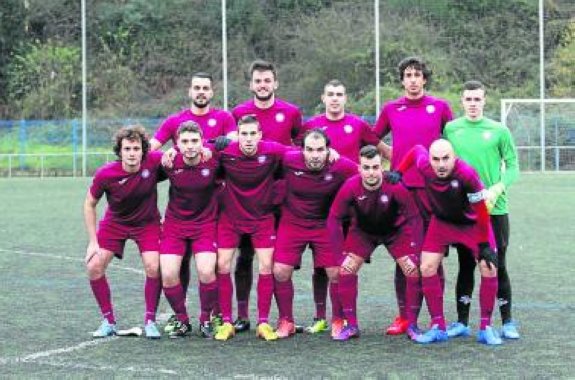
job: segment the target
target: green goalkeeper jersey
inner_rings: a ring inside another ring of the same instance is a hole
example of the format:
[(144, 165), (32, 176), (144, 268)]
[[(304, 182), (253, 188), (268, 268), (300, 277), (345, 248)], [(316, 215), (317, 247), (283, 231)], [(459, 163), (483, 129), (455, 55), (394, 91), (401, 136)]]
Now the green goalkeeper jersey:
[[(454, 147), (456, 155), (466, 161), (477, 170), (482, 181), (487, 188), (500, 182), (507, 188), (518, 178), (519, 172), (516, 148), (509, 129), (496, 121), (485, 117), (476, 121), (472, 121), (463, 116), (448, 123), (444, 129), (444, 137), (450, 141)], [(498, 198), (490, 214), (497, 215), (508, 214), (508, 204), (507, 189)]]

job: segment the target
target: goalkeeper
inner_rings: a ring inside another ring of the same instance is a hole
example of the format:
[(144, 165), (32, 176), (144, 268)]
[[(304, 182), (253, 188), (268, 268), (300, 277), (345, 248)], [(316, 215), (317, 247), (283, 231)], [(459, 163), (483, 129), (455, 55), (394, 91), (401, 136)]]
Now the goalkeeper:
[[(444, 130), (444, 137), (451, 142), (457, 155), (476, 169), (487, 190), (486, 199), (496, 243), (498, 256), (498, 302), (503, 325), (501, 336), (510, 339), (518, 339), (519, 335), (516, 324), (512, 318), (511, 311), (512, 293), (510, 281), (506, 266), (506, 254), (509, 238), (509, 228), (507, 188), (518, 179), (519, 172), (516, 148), (509, 129), (497, 121), (484, 117), (483, 112), (485, 104), (485, 86), (479, 81), (467, 81), (463, 87), (462, 104), (465, 115), (447, 124)], [(448, 329), (449, 337), (470, 335), (468, 323), (470, 305), (474, 284), (474, 273), (476, 262), (463, 247), (458, 252), (460, 266), (456, 288), (456, 299), (458, 322), (451, 324)]]

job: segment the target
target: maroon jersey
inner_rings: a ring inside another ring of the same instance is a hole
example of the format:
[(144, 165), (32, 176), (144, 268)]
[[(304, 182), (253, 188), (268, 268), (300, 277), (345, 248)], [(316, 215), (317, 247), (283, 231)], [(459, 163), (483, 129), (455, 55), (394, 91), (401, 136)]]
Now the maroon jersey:
[(380, 140), (368, 123), (355, 114), (345, 114), (343, 118), (336, 121), (330, 120), (324, 115), (315, 116), (304, 123), (303, 132), (316, 128), (323, 129), (329, 138), (331, 143), (330, 147), (337, 151), (341, 155), (357, 163), (359, 162), (359, 152), (362, 147), (369, 144), (377, 146)]
[(274, 173), (278, 168), (284, 154), (289, 148), (279, 143), (264, 141), (259, 141), (256, 154), (252, 156), (247, 156), (241, 151), (238, 142), (233, 142), (224, 150), (220, 154), (220, 161), (224, 170), (225, 186), (222, 196), (222, 212), (233, 220), (256, 221), (272, 212), (273, 201)]
[[(375, 133), (382, 138), (391, 132), (393, 149), (391, 163), (391, 169), (395, 170), (412, 147), (416, 145), (421, 145), (428, 149), (432, 142), (441, 137), (443, 129), (447, 122), (453, 119), (452, 111), (447, 101), (427, 95), (424, 95), (421, 99), (413, 100), (403, 97), (389, 102), (384, 105), (374, 128)], [(409, 187), (424, 187), (423, 178), (414, 170), (408, 170), (404, 176), (404, 184)]]
[(343, 183), (357, 172), (357, 164), (343, 156), (333, 163), (328, 163), (319, 171), (310, 170), (306, 165), (302, 152), (293, 151), (285, 154), (283, 164), (283, 168), (286, 185), (286, 196), (282, 208), (282, 222), (294, 223), (304, 227), (314, 228), (325, 227), (327, 218), (331, 204), (337, 192)]
[(283, 100), (275, 98), (273, 105), (266, 109), (261, 109), (255, 106), (253, 98), (235, 107), (232, 111), (233, 115), (237, 122), (242, 116), (253, 113), (260, 124), (264, 140), (272, 141), (287, 145), (291, 145), (293, 140), (301, 133), (302, 116), (298, 107)]
[(100, 199), (105, 193), (108, 204), (102, 221), (132, 226), (142, 226), (160, 220), (160, 216), (157, 206), (157, 182), (163, 180), (160, 169), (162, 152), (149, 152), (142, 162), (139, 170), (134, 173), (129, 173), (123, 170), (121, 161), (111, 162), (98, 169), (94, 176), (92, 184), (89, 190), (94, 199)]
[(235, 120), (229, 112), (219, 109), (211, 108), (207, 114), (203, 115), (196, 115), (189, 109), (182, 110), (178, 113), (171, 115), (164, 121), (156, 132), (154, 138), (164, 145), (170, 138), (175, 146), (177, 142), (177, 130), (182, 123), (188, 121), (193, 121), (198, 123), (203, 133), (203, 140), (212, 139), (236, 130)]
[(191, 222), (201, 224), (214, 221), (217, 216), (216, 175), (217, 177), (219, 166), (219, 161), (213, 158), (206, 162), (201, 162), (194, 166), (187, 165), (183, 159), (183, 155), (178, 153), (174, 160), (173, 167), (168, 169), (164, 167), (170, 182), (169, 199), (165, 215), (166, 219), (171, 218), (187, 222)]
[(416, 167), (423, 177), (425, 182), (425, 188), (429, 198), (433, 214), (438, 218), (451, 223), (458, 224), (475, 224), (478, 220), (477, 210), (473, 205), (483, 200), (482, 191), (484, 187), (476, 171), (469, 165), (462, 160), (457, 158), (451, 175), (447, 178), (438, 178), (434, 172), (430, 164), (427, 150), (420, 146), (416, 146), (412, 151), (414, 162)]

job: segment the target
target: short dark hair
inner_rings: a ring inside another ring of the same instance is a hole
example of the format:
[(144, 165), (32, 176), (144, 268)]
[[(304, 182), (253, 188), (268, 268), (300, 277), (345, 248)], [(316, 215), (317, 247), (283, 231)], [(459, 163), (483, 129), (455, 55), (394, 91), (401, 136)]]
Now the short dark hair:
[(191, 83), (191, 81), (195, 78), (209, 79), (210, 80), (210, 84), (213, 84), (213, 78), (211, 74), (206, 72), (197, 72), (193, 73), (190, 80), (190, 85)]
[(381, 155), (380, 154), (377, 148), (373, 145), (366, 145), (361, 148), (359, 154), (360, 158), (362, 157), (364, 158), (371, 159), (379, 155)]
[(113, 150), (117, 157), (121, 159), (122, 144), (123, 140), (136, 141), (140, 141), (142, 146), (142, 150), (143, 154), (142, 159), (145, 158), (149, 150), (149, 137), (144, 127), (140, 125), (129, 125), (121, 127), (114, 135), (113, 139)]
[(194, 121), (189, 120), (189, 121), (182, 122), (179, 126), (176, 134), (177, 134), (178, 138), (181, 134), (186, 132), (197, 133), (202, 137), (203, 137), (203, 132), (199, 124)]
[(432, 74), (432, 70), (428, 68), (424, 60), (419, 57), (415, 56), (411, 56), (404, 59), (398, 64), (399, 78), (401, 82), (404, 78), (404, 73), (406, 69), (411, 67), (416, 70), (421, 71), (425, 80), (428, 81), (431, 79)]
[(238, 129), (239, 131), (240, 126), (247, 124), (257, 124), (259, 130), (260, 128), (260, 124), (258, 120), (254, 114), (247, 114), (239, 118), (237, 123)]
[(308, 130), (305, 132), (301, 141), (302, 142), (302, 146), (305, 146), (305, 142), (308, 137), (310, 137), (316, 139), (322, 138), (325, 142), (327, 147), (331, 146), (330, 145), (330, 140), (326, 133), (323, 129), (319, 128), (315, 128)]
[(340, 80), (336, 79), (333, 79), (329, 81), (324, 85), (324, 91), (328, 86), (337, 87), (342, 86), (345, 90), (345, 86)]
[(250, 66), (249, 73), (250, 71), (250, 79), (254, 77), (253, 76), (254, 71), (270, 71), (273, 73), (274, 79), (277, 79), (277, 73), (275, 65), (273, 63), (263, 60), (258, 60), (260, 59), (253, 61)]
[(477, 80), (469, 80), (463, 84), (463, 91), (468, 90), (475, 90), (480, 89), (484, 91), (485, 91), (485, 87), (482, 82), (481, 82)]

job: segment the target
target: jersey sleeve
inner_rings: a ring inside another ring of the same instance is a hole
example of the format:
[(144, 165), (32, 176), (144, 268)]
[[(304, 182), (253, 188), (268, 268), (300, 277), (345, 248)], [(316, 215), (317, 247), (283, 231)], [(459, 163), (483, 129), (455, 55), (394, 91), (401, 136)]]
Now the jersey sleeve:
[(501, 142), (499, 148), (501, 156), (505, 165), (504, 171), (502, 173), (502, 181), (506, 188), (512, 184), (518, 179), (519, 175), (519, 169), (517, 153), (516, 147), (511, 134), (507, 127), (503, 127), (504, 129), (502, 136)]
[(97, 171), (93, 178), (92, 183), (89, 189), (90, 193), (94, 199), (100, 199), (105, 192), (106, 188), (105, 187), (105, 182), (104, 177), (100, 169), (99, 171)]
[(331, 206), (327, 221), (327, 225), (328, 233), (334, 249), (334, 253), (341, 254), (343, 251), (344, 236), (342, 223), (344, 218), (348, 217), (350, 214), (351, 201), (353, 200), (353, 194), (351, 190), (351, 182), (347, 181), (339, 190)]
[(390, 132), (391, 128), (390, 121), (388, 113), (388, 106), (384, 105), (377, 120), (373, 130), (377, 137), (381, 139), (386, 136)]
[(224, 113), (223, 122), (223, 129), (224, 135), (226, 135), (237, 130), (237, 127), (236, 122), (231, 113), (226, 112)]
[(367, 145), (372, 145), (376, 146), (379, 144), (380, 140), (376, 133), (375, 132), (367, 122), (362, 120), (361, 125), (361, 138), (362, 146)]
[(447, 123), (453, 120), (453, 113), (449, 104), (447, 101), (444, 101), (444, 105), (442, 115), (442, 121), (441, 119), (442, 125), (442, 132), (445, 127), (446, 127)]
[(171, 116), (162, 122), (162, 123), (154, 135), (154, 139), (158, 140), (162, 145), (167, 143), (175, 134), (174, 127), (175, 125), (174, 118)]
[(293, 112), (292, 121), (291, 136), (293, 143), (297, 145), (300, 144), (300, 140), (297, 139), (303, 137), (303, 123), (301, 111), (300, 112), (299, 108), (295, 108)]

